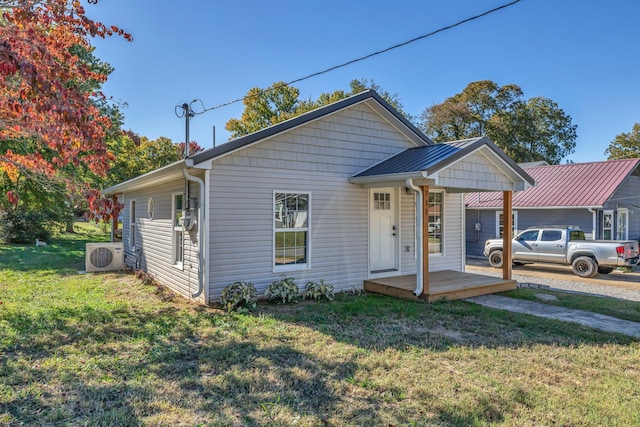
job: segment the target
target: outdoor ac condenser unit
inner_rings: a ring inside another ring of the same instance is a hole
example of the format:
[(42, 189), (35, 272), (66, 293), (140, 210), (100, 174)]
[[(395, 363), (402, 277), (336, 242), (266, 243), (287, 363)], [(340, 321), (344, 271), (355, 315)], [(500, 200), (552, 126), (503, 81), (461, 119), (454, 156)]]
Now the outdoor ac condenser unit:
[(91, 272), (112, 271), (124, 269), (124, 248), (122, 242), (116, 242), (112, 243), (86, 243), (86, 271)]

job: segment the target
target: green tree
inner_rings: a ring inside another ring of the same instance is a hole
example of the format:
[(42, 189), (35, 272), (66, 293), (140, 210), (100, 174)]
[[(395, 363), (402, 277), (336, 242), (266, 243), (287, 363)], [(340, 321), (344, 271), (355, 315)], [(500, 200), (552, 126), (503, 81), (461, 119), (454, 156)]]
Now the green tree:
[(173, 143), (170, 138), (160, 137), (155, 140), (151, 140), (146, 137), (140, 137), (131, 131), (127, 131), (108, 141), (109, 152), (112, 154), (109, 176), (103, 181), (102, 186), (110, 186), (136, 177), (143, 174), (177, 161), (182, 158), (181, 145)]
[(226, 129), (231, 132), (231, 138), (236, 138), (262, 129), (348, 97), (369, 89), (374, 90), (384, 99), (411, 121), (411, 116), (404, 112), (404, 108), (400, 101), (398, 94), (392, 94), (384, 90), (374, 82), (367, 79), (355, 79), (350, 82), (350, 91), (337, 90), (330, 93), (323, 93), (315, 100), (300, 100), (300, 94), (298, 89), (283, 82), (277, 82), (265, 89), (255, 87), (249, 90), (243, 101), (245, 108), (240, 119), (230, 119), (226, 125)]
[(627, 133), (622, 133), (616, 136), (614, 140), (609, 145), (605, 152), (609, 160), (617, 159), (640, 158), (640, 123), (634, 124), (631, 132)]
[(577, 126), (572, 124), (571, 119), (554, 101), (543, 97), (536, 97), (526, 100), (520, 87), (514, 84), (499, 86), (494, 82), (486, 80), (471, 83), (460, 93), (428, 108), (422, 113), (419, 127), (433, 140), (439, 142), (486, 136), (492, 140), (517, 162), (524, 162), (544, 160), (551, 164), (557, 164), (575, 150)]
[(245, 108), (240, 119), (230, 119), (225, 126), (227, 130), (231, 132), (231, 138), (235, 138), (240, 136), (249, 134), (283, 121), (295, 116), (299, 101), (299, 90), (282, 82), (277, 82), (264, 90), (256, 87), (250, 89), (243, 101)]

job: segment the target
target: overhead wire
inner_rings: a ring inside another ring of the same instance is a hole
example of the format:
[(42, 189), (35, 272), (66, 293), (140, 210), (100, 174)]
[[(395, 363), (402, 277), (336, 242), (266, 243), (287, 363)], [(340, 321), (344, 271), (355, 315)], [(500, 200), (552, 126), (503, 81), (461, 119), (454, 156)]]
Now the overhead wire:
[[(307, 75), (260, 91), (260, 93), (265, 93), (324, 74), (347, 66), (388, 52), (424, 39), (467, 23), (507, 8), (520, 2), (522, 0), (515, 0), (510, 2), (457, 22), (397, 44), (334, 66)], [(246, 95), (246, 96), (222, 103), (210, 108), (205, 108), (201, 111), (193, 112), (193, 114), (202, 114), (206, 112), (228, 106), (258, 95)], [(204, 108), (204, 103), (200, 101)]]

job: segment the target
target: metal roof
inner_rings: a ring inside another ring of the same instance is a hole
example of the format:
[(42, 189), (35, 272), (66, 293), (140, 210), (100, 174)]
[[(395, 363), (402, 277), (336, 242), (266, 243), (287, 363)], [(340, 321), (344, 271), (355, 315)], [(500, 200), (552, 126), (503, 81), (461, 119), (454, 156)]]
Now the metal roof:
[(355, 175), (358, 177), (395, 174), (418, 171), (423, 171), (447, 158), (460, 149), (447, 144), (436, 144), (427, 146), (409, 148)]
[(468, 139), (448, 142), (426, 146), (409, 148), (368, 168), (352, 177), (351, 182), (358, 183), (380, 181), (394, 177), (398, 178), (419, 177), (424, 177), (424, 174), (434, 174), (473, 153), (477, 150), (485, 149), (494, 154), (504, 166), (503, 171), (509, 171), (519, 178), (525, 186), (534, 184), (534, 180), (500, 149), (486, 137)]
[[(640, 159), (625, 159), (597, 162), (530, 167), (524, 169), (528, 175), (534, 178), (536, 185), (513, 195), (513, 208), (587, 207), (602, 207), (626, 178), (640, 167)], [(466, 196), (466, 205), (470, 208), (496, 208), (502, 206), (502, 193), (489, 192), (485, 193), (471, 193)]]

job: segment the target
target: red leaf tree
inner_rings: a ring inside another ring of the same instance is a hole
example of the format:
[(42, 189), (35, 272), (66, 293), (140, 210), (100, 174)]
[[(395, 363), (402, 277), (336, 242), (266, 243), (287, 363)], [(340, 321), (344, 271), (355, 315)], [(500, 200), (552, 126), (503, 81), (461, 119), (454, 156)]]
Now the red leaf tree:
[[(24, 0), (0, 1), (0, 9), (4, 10), (0, 23), (0, 173), (4, 173), (4, 179), (15, 180), (19, 177), (60, 182), (69, 181), (67, 187), (69, 191), (84, 185), (69, 179), (69, 172), (62, 176), (59, 171), (81, 166), (100, 176), (108, 170), (109, 157), (105, 140), (106, 133), (113, 125), (105, 110), (100, 108), (100, 102), (106, 98), (99, 89), (107, 79), (108, 72), (85, 59), (94, 50), (90, 42), (92, 38), (119, 35), (130, 41), (131, 36), (118, 27), (105, 25), (88, 18), (79, 0), (46, 0), (42, 1)], [(11, 202), (18, 202), (20, 195), (13, 192), (7, 196)], [(107, 207), (112, 214), (112, 207)]]

